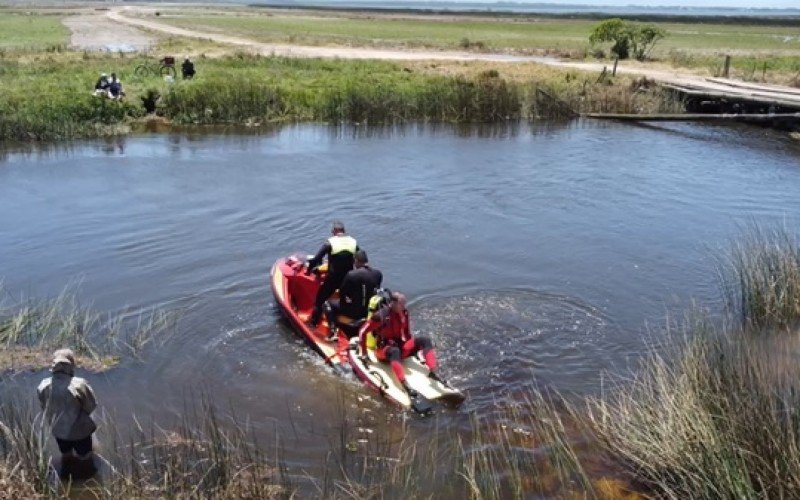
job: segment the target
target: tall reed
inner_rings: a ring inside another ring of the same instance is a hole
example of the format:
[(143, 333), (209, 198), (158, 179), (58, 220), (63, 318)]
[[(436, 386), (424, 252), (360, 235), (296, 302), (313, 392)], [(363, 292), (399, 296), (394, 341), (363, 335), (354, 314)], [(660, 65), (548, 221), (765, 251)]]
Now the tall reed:
[[(21, 301), (0, 301), (0, 371), (22, 368), (40, 368), (48, 365), (51, 351), (58, 348), (69, 347), (79, 355), (82, 364), (92, 370), (98, 371), (114, 365), (122, 355), (139, 356), (149, 345), (166, 340), (167, 334), (174, 327), (177, 314), (156, 310), (134, 314), (102, 314), (80, 303), (75, 287), (67, 287), (60, 295), (52, 299), (29, 299)], [(11, 296), (0, 288), (0, 293)]]
[(675, 361), (655, 350), (641, 363), (641, 369), (632, 381), (623, 382), (606, 398), (592, 401), (587, 408), (591, 424), (608, 453), (635, 478), (665, 498), (797, 498), (800, 488), (800, 367), (790, 354), (800, 348), (800, 336), (764, 332), (756, 337), (751, 332), (716, 330), (703, 318), (694, 318), (685, 325), (683, 350)]
[[(181, 498), (287, 498), (292, 496), (293, 487), (275, 449), (270, 457), (255, 443), (248, 425), (231, 416), (222, 417), (207, 398), (200, 397), (198, 402), (188, 404), (180, 422), (173, 429), (165, 430), (153, 424), (147, 428), (121, 429), (109, 418), (100, 419), (99, 431), (105, 443), (102, 453), (95, 461), (102, 462), (100, 476), (81, 485), (83, 492), (95, 498), (130, 498), (134, 497)], [(49, 497), (68, 496), (72, 483), (60, 483), (50, 457), (49, 430), (38, 417), (38, 412), (30, 403), (31, 399), (15, 388), (4, 387), (4, 397), (0, 403), (0, 485), (5, 479), (8, 489), (0, 493), (0, 499), (7, 491), (14, 498), (42, 496)]]
[(18, 390), (5, 388), (5, 392), (0, 405), (0, 486), (3, 486), (0, 497), (11, 498), (32, 498), (39, 495), (54, 496), (56, 492), (49, 478), (49, 456), (46, 443), (49, 438), (49, 429), (37, 416), (38, 412), (33, 405), (33, 399), (24, 397)]
[(732, 243), (730, 251), (717, 260), (717, 270), (723, 294), (731, 311), (736, 315), (744, 326), (750, 328), (786, 328), (796, 324), (800, 317), (800, 242), (795, 234), (784, 226), (772, 227), (763, 227), (752, 225), (743, 231), (742, 236)]

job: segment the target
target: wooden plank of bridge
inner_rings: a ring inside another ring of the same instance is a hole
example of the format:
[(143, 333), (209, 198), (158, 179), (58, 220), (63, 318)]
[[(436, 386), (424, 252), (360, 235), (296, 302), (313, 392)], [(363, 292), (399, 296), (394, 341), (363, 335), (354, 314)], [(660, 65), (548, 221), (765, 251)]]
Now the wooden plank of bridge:
[(764, 114), (626, 114), (604, 113), (588, 113), (581, 116), (588, 118), (627, 121), (733, 121), (757, 123), (770, 122), (778, 120), (792, 121), (796, 120), (800, 123), (800, 113)]
[(753, 90), (772, 92), (782, 94), (787, 94), (800, 97), (800, 88), (782, 87), (774, 86), (766, 84), (761, 84), (750, 82), (732, 80), (728, 80), (720, 78), (705, 78), (706, 81), (716, 84), (724, 85), (736, 88), (741, 88)]
[(695, 97), (713, 99), (723, 99), (738, 100), (765, 105), (773, 105), (796, 109), (800, 109), (800, 95), (796, 99), (784, 94), (766, 94), (751, 92), (722, 91), (718, 90), (699, 88), (694, 88), (673, 84), (666, 83), (661, 86), (672, 89), (683, 94)]

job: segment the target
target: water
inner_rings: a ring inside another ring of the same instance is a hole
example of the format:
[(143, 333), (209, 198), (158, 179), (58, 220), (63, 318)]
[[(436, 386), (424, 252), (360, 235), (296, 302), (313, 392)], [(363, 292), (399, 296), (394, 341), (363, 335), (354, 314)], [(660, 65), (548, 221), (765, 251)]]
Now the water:
[[(124, 420), (136, 413), (164, 423), (181, 413), (185, 401), (204, 392), (250, 418), (257, 430), (291, 436), (288, 464), (307, 469), (325, 456), (338, 407), (357, 407), (388, 419), (397, 412), (356, 382), (334, 376), (279, 319), (266, 279), (275, 259), (293, 252), (314, 252), (323, 241), (334, 218), (342, 219), (392, 287), (410, 296), (414, 328), (432, 334), (440, 349), (444, 373), (469, 394), (463, 409), (444, 415), (453, 427), (467, 429), (469, 413), (489, 414), (499, 396), (531, 382), (585, 395), (597, 391), (605, 373), (624, 374), (640, 356), (647, 341), (658, 339), (665, 316), (679, 314), (695, 300), (717, 311), (720, 307), (712, 259), (747, 222), (782, 223), (797, 230), (800, 212), (800, 145), (783, 135), (754, 128), (683, 125), (639, 126), (577, 121), (569, 125), (484, 127), (418, 126), (379, 128), (296, 125), (264, 133), (174, 133), (0, 151), (0, 273), (9, 292), (43, 298), (78, 280), (81, 299), (102, 311), (135, 313), (155, 308), (181, 312), (182, 320), (163, 346), (145, 352), (143, 361), (125, 361), (120, 368), (91, 378), (104, 410)], [(41, 373), (18, 377), (32, 391)]]

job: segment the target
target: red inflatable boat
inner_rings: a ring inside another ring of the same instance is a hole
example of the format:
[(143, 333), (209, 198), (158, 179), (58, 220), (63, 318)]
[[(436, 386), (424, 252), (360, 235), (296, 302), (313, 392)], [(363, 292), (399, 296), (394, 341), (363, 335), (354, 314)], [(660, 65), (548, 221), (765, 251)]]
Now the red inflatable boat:
[(311, 315), (317, 291), (321, 285), (324, 275), (319, 273), (305, 274), (305, 267), (306, 257), (297, 255), (279, 259), (271, 268), (271, 286), (278, 305), (294, 329), (302, 335), (309, 345), (313, 348), (323, 357), (326, 362), (338, 370), (350, 372), (347, 352), (348, 342), (343, 334), (333, 342), (327, 339), (330, 331), (327, 321), (324, 316), (316, 327), (312, 327), (306, 323)]

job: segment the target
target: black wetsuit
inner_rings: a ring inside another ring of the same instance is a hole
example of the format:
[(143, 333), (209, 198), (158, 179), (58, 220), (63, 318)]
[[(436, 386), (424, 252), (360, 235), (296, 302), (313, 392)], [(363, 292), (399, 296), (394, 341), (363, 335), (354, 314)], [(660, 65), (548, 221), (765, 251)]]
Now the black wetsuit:
[(352, 252), (347, 250), (339, 251), (335, 253), (330, 238), (320, 249), (317, 253), (308, 263), (308, 268), (312, 269), (318, 266), (326, 254), (328, 257), (328, 268), (327, 275), (317, 294), (311, 320), (313, 324), (318, 321), (323, 311), (323, 306), (325, 302), (340, 286), (346, 274), (353, 269), (354, 258), (354, 254), (358, 247), (354, 240)]
[(182, 64), (182, 77), (185, 79), (192, 79), (195, 74), (194, 64), (190, 60), (185, 60)]
[[(359, 320), (367, 317), (369, 301), (380, 287), (382, 282), (382, 274), (379, 270), (366, 266), (349, 271), (344, 278), (339, 288), (339, 300), (329, 300), (327, 310), (329, 324), (334, 324), (335, 319), (338, 315), (342, 315), (353, 320)], [(357, 329), (347, 333), (349, 337), (357, 334)]]

